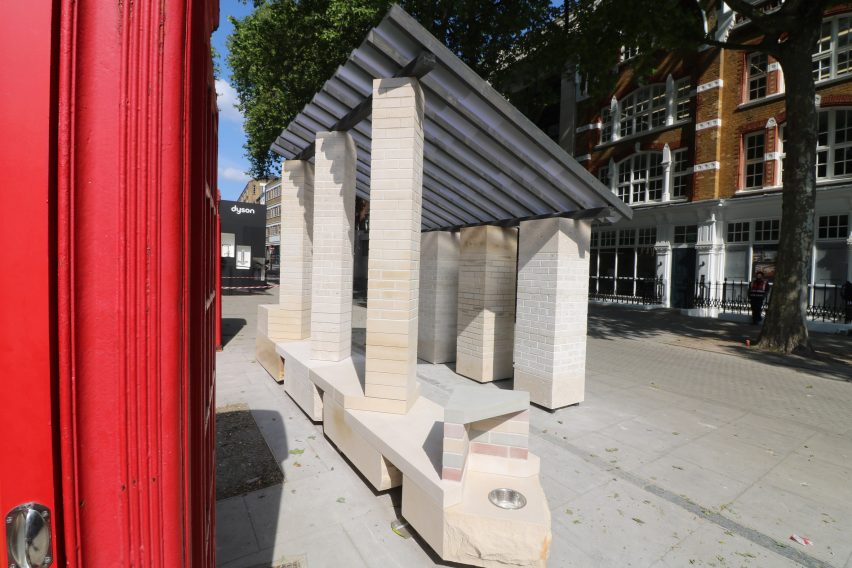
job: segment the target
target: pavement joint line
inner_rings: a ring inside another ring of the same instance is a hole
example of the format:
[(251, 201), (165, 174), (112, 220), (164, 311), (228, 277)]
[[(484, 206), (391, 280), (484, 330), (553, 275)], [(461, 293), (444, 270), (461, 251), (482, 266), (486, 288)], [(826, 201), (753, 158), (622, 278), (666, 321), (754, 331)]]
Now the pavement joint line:
[(530, 430), (548, 442), (558, 446), (635, 486), (667, 501), (707, 521), (732, 532), (773, 553), (777, 554), (808, 568), (837, 568), (832, 565), (798, 550), (767, 535), (737, 522), (646, 480), (639, 476), (611, 465), (601, 458), (590, 456), (588, 452), (564, 440), (550, 436), (542, 429), (531, 425)]

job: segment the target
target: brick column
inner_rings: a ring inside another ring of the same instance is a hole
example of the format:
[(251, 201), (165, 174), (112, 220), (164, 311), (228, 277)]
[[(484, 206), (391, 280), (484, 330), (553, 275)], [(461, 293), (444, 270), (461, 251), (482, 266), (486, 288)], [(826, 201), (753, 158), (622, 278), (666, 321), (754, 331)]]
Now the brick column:
[(589, 252), (591, 229), (591, 221), (554, 218), (522, 222), (520, 226), (518, 266), (517, 314), (514, 345), (515, 389), (528, 391), (532, 402), (551, 409), (578, 403), (584, 400), (589, 263)]
[(722, 78), (727, 54), (724, 53), (707, 63), (698, 80), (696, 99), (694, 169), (693, 200), (714, 199), (720, 197), (720, 177), (721, 159), (722, 101), (724, 88)]
[(312, 238), (314, 166), (307, 161), (287, 160), (282, 165), (281, 194), (282, 224), (280, 249), (281, 253), (281, 262), (279, 300), (282, 317), (281, 340), (302, 340), (310, 337), (311, 303)]
[(416, 373), (418, 334), (418, 304), (422, 193), (424, 97), (418, 81), (412, 78), (374, 79), (373, 85), (372, 136), (368, 281), (365, 396), (383, 401), (376, 409), (397, 413), (406, 413), (417, 397)]
[(458, 296), (459, 242), (459, 233), (443, 231), (433, 231), (422, 234), (421, 240), (420, 289), (418, 347), (418, 357), (432, 363), (443, 363), (455, 361), (456, 357), (457, 304)]
[(513, 373), (512, 354), (514, 327), (517, 248), (517, 229), (492, 226), (462, 228), (460, 239), (461, 250), (459, 272), (458, 309), (458, 332), (456, 372), (480, 382), (487, 382), (511, 377)]
[(350, 135), (344, 132), (318, 132), (316, 141), (314, 194), (311, 326), (311, 358), (320, 360), (339, 361), (351, 356), (351, 327), (355, 201), (356, 147)]

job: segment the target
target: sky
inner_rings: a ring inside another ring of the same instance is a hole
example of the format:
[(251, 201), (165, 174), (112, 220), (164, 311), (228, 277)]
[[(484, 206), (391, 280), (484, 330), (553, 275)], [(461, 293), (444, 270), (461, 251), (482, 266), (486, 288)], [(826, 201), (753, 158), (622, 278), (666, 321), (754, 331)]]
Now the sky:
[(251, 1), (247, 5), (237, 0), (221, 0), (219, 29), (212, 35), (212, 43), (219, 55), (220, 76), (215, 83), (218, 96), (219, 116), (218, 181), (223, 200), (236, 200), (250, 177), (245, 173), (249, 168), (249, 164), (244, 155), (245, 134), (243, 128), (243, 118), (235, 106), (237, 99), (236, 90), (229, 84), (231, 72), (226, 59), (227, 53), (226, 38), (234, 30), (227, 17), (243, 18), (251, 12)]

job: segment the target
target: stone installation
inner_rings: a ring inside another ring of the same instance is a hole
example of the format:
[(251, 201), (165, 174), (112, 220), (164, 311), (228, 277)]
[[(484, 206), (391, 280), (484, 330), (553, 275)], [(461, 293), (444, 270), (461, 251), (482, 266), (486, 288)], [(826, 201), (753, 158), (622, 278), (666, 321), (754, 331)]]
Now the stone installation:
[[(369, 257), (366, 353), (351, 352), (352, 234), (355, 149), (349, 133), (323, 132), (317, 134), (312, 203), (292, 202), (284, 218), (300, 219), (312, 213), (312, 249), (282, 241), (294, 268), (311, 266), (310, 336), (278, 340), (275, 349), (283, 368), (285, 390), (313, 421), (322, 421), (326, 435), (378, 491), (402, 485), (402, 514), (442, 559), (482, 566), (544, 566), (550, 539), (550, 515), (539, 479), (539, 459), (527, 451), (529, 396), (525, 393), (460, 386), (446, 407), (419, 396), (416, 378), (420, 274), (423, 93), (416, 78), (376, 79), (373, 85), (370, 253)], [(428, 340), (434, 359), (454, 356), (459, 237), (449, 232), (435, 232), (425, 237), (431, 333)], [(486, 227), (470, 231), (470, 235), (482, 235), (478, 264), (499, 283), (496, 288), (484, 285), (490, 305), (511, 305), (503, 296), (512, 296), (503, 281), (513, 281), (517, 230)], [(519, 510), (503, 509), (488, 499), (494, 489), (514, 490), (525, 496), (526, 504)], [(281, 298), (302, 298), (304, 278), (281, 278)], [(287, 162), (284, 171), (309, 171), (308, 165)], [(261, 313), (280, 313), (280, 307), (262, 306)], [(262, 331), (269, 338), (269, 319)], [(491, 317), (488, 325), (504, 325)]]
[(418, 357), (430, 363), (448, 363), (456, 360), (456, 346), (459, 269), (459, 233), (447, 231), (432, 231), (424, 233), (421, 238), (419, 309)]
[[(378, 492), (401, 486), (403, 518), (443, 560), (485, 567), (545, 567), (549, 552), (552, 520), (540, 479), (540, 460), (528, 447), (530, 401), (552, 409), (583, 400), (589, 228), (593, 219), (613, 221), (632, 214), (630, 209), (398, 6), (394, 6), (273, 143), (271, 150), (284, 157), (281, 306), (260, 306), (257, 357), (311, 420), (322, 423), (325, 434)], [(365, 349), (351, 346), (354, 195), (370, 200)], [(417, 376), (418, 356), (429, 363), (453, 363), (458, 374), (473, 380), (457, 386), (442, 405), (431, 391), (421, 396)], [(515, 391), (482, 384), (514, 376)]]
[(459, 266), (458, 303), (458, 336), (456, 366), (457, 373), (480, 382), (488, 382), (512, 377), (513, 370), (512, 353), (515, 306), (516, 266), (518, 239), (517, 229), (488, 225), (461, 229), (461, 250)]
[(517, 317), (514, 342), (514, 389), (529, 392), (531, 401), (547, 408), (553, 409), (582, 402), (584, 398), (586, 346), (587, 296), (591, 221), (563, 218), (522, 221), (520, 228), (517, 294)]
[(282, 221), (281, 262), (288, 267), (280, 276), (279, 303), (259, 306), (256, 340), (257, 359), (277, 381), (282, 381), (284, 369), (280, 358), (275, 351), (275, 343), (281, 341), (301, 340), (310, 337), (311, 306), (312, 244), (314, 166), (309, 161), (285, 160), (282, 166), (281, 193)]

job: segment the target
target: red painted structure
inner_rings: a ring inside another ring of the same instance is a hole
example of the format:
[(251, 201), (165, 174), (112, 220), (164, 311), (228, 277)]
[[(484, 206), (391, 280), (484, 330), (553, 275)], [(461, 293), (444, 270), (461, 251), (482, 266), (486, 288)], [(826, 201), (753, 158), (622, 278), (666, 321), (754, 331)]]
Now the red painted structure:
[[(107, 3), (100, 0), (6, 2), (0, 25), (0, 64), (5, 76), (0, 93), (0, 190), (5, 207), (0, 230), (0, 378), (0, 514), (31, 500), (50, 507), (56, 566), (214, 567), (215, 563), (214, 411), (216, 320), (217, 220), (216, 163), (217, 119), (209, 37), (218, 22), (217, 0), (173, 0)], [(0, 565), (6, 562), (5, 537), (0, 534)]]

